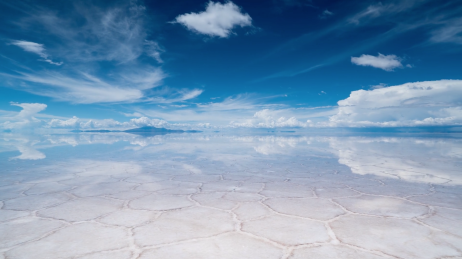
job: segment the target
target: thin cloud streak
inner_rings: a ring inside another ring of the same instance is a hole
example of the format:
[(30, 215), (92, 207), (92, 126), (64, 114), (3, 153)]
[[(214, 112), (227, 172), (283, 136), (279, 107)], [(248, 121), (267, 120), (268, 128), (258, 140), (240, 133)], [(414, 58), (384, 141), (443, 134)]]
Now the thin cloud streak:
[(53, 62), (50, 58), (49, 60), (48, 55), (46, 52), (43, 44), (40, 44), (32, 42), (16, 40), (11, 42), (12, 45), (15, 45), (21, 48), (25, 51), (37, 54), (38, 55), (43, 59), (42, 61), (55, 65), (59, 66), (63, 64), (63, 62)]

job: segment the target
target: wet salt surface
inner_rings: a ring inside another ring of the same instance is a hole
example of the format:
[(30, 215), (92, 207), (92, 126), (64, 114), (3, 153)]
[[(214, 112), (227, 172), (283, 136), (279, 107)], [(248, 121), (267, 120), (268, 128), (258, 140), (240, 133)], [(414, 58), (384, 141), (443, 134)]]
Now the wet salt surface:
[(184, 134), (146, 137), (124, 134), (22, 136), (6, 134), (0, 142), (0, 258), (109, 258), (113, 259), (146, 258), (289, 258), (462, 258), (462, 139), (456, 135), (412, 136), (299, 136), (295, 135), (255, 136), (188, 135)]

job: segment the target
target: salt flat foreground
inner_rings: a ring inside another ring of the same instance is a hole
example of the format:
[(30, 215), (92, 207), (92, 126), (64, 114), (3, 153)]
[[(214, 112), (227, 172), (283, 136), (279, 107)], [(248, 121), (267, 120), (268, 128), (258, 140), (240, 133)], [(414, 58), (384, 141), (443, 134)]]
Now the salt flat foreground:
[(4, 136), (2, 144), (0, 190), (0, 258), (108, 258), (112, 259), (149, 258), (292, 258), (371, 258), (462, 258), (462, 140), (457, 138), (357, 137), (249, 136), (220, 136), (190, 135), (142, 137), (136, 135), (96, 135), (44, 136), (32, 139), (10, 135)]

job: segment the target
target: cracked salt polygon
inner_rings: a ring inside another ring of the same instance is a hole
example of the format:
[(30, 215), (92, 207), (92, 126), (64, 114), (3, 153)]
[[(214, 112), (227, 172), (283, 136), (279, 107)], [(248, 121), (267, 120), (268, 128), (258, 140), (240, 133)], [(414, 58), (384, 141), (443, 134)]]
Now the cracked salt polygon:
[(74, 194), (80, 197), (86, 197), (106, 195), (113, 194), (124, 191), (127, 191), (137, 186), (137, 185), (133, 183), (121, 182), (112, 182), (108, 183), (100, 183), (98, 184), (81, 186), (71, 191)]
[(441, 232), (436, 232), (425, 226), (406, 219), (398, 219), (379, 217), (352, 215), (346, 215), (330, 223), (332, 229), (340, 241), (349, 244), (371, 250), (382, 251), (386, 253), (397, 257), (404, 258), (426, 259), (448, 257), (460, 255), (459, 251), (455, 247), (460, 246), (462, 239), (450, 236)]
[(8, 200), (4, 202), (4, 209), (25, 210), (30, 210), (28, 211), (36, 210), (44, 208), (63, 203), (72, 199), (72, 196), (66, 193), (54, 193), (50, 194), (45, 194), (26, 196)]
[(71, 186), (82, 186), (95, 184), (104, 183), (115, 182), (119, 181), (119, 180), (109, 176), (103, 175), (97, 175), (95, 176), (88, 176), (76, 177), (68, 180), (60, 181), (59, 182), (59, 183), (64, 184)]
[(61, 204), (57, 206), (41, 210), (38, 213), (39, 216), (52, 218), (65, 220), (70, 222), (79, 221), (89, 220), (94, 219), (103, 215), (116, 211), (122, 207), (123, 201), (111, 199), (96, 197), (91, 197), (87, 198), (83, 198), (74, 200)]
[(102, 252), (96, 253), (79, 257), (76, 258), (79, 259), (128, 259), (132, 258), (132, 253), (129, 251), (110, 251), (108, 252), (104, 251)]
[(268, 215), (272, 212), (265, 206), (258, 202), (244, 202), (246, 203), (241, 203), (238, 208), (234, 210), (234, 212), (240, 220), (244, 221), (253, 219)]
[(271, 198), (263, 202), (274, 210), (280, 213), (285, 214), (309, 218), (317, 220), (329, 220), (345, 213), (343, 209), (329, 201), (324, 199), (312, 198), (301, 198), (297, 199), (285, 198)]
[(30, 215), (30, 212), (23, 211), (9, 210), (1, 209), (0, 212), (0, 222), (22, 217), (24, 217)]
[(131, 200), (133, 199), (142, 197), (150, 194), (151, 193), (146, 191), (132, 190), (128, 190), (130, 191), (125, 191), (107, 195), (105, 196), (110, 197), (123, 200)]
[(138, 210), (126, 209), (122, 209), (124, 210), (119, 210), (112, 213), (99, 219), (98, 221), (107, 224), (114, 225), (118, 225), (128, 227), (133, 227), (155, 219), (159, 214), (155, 212), (150, 211)]
[(361, 194), (347, 188), (316, 188), (315, 191), (316, 195), (321, 198), (334, 198), (343, 197), (354, 196), (358, 196)]
[(30, 217), (26, 217), (6, 222), (0, 223), (0, 248), (8, 248), (21, 243), (39, 238), (44, 235), (65, 225), (64, 223), (57, 221)]
[(284, 198), (293, 198), (312, 197), (314, 196), (312, 188), (294, 183), (291, 181), (287, 182), (268, 183), (266, 184), (264, 190), (259, 193), (267, 197)]
[(229, 213), (213, 209), (194, 207), (180, 210), (177, 210), (166, 212), (160, 215), (158, 219), (148, 224), (135, 228), (134, 233), (136, 243), (142, 246), (165, 244), (191, 239), (209, 237), (222, 233), (234, 230), (234, 222), (231, 214)]
[(192, 174), (188, 175), (175, 176), (173, 180), (180, 181), (188, 182), (203, 183), (219, 181), (221, 178), (221, 176), (219, 175), (213, 175), (195, 174)]
[(20, 246), (6, 252), (7, 258), (28, 259), (32, 254), (34, 259), (66, 258), (75, 257), (81, 255), (107, 250), (111, 250), (123, 248), (129, 245), (127, 233), (123, 228), (103, 226), (96, 223), (80, 223), (82, 224), (71, 225), (61, 229), (37, 241)]
[(166, 174), (140, 174), (138, 175), (132, 176), (125, 179), (124, 181), (134, 183), (143, 183), (156, 182), (168, 180), (173, 176)]
[(395, 198), (377, 196), (363, 195), (358, 197), (344, 198), (335, 199), (335, 201), (350, 211), (358, 213), (365, 214), (381, 216), (389, 216), (396, 217), (411, 218), (423, 215), (427, 213), (429, 209), (427, 207), (404, 200)]
[(13, 185), (9, 185), (0, 187), (0, 200), (5, 200), (9, 199), (16, 198), (23, 196), (22, 192), (27, 190), (33, 186), (33, 184), (11, 184)]
[(320, 242), (328, 242), (330, 239), (324, 224), (307, 219), (276, 215), (271, 215), (266, 217), (254, 220), (247, 221), (242, 224), (242, 230), (256, 235), (261, 236), (285, 245), (299, 245)]
[(203, 192), (212, 192), (216, 191), (223, 192), (231, 191), (240, 192), (257, 192), (262, 188), (262, 184), (256, 183), (249, 183), (241, 181), (222, 180), (222, 181), (213, 182), (211, 183), (207, 183), (203, 184), (202, 189)]
[(354, 188), (355, 190), (369, 194), (384, 195), (391, 196), (404, 197), (412, 195), (421, 195), (430, 193), (431, 186), (427, 184), (421, 184), (405, 182), (400, 180), (380, 179), (385, 184), (374, 186), (369, 185), (365, 186), (355, 186)]
[(462, 209), (462, 193), (452, 193), (438, 192), (430, 194), (429, 195), (421, 196), (415, 196), (408, 198), (410, 200), (430, 205), (434, 206), (438, 206), (457, 209)]
[(135, 199), (129, 202), (129, 207), (134, 209), (155, 210), (161, 211), (162, 210), (166, 210), (177, 209), (187, 207), (194, 205), (194, 203), (189, 200), (187, 196), (183, 196), (160, 194), (151, 194), (149, 195)]
[(296, 249), (293, 251), (293, 255), (288, 258), (291, 259), (308, 259), (306, 258), (321, 259), (379, 259), (390, 258), (371, 253), (351, 248), (346, 246), (340, 245), (324, 245), (320, 246), (310, 247)]
[(462, 222), (462, 210), (451, 209), (440, 207), (436, 207), (434, 213), (430, 217), (419, 219), (423, 222), (431, 226), (453, 234), (462, 237), (462, 227), (460, 222)]
[(257, 201), (261, 200), (266, 197), (255, 193), (234, 192), (228, 192), (222, 197), (225, 199), (240, 202), (246, 202)]
[(49, 193), (64, 191), (71, 189), (71, 187), (67, 185), (61, 184), (54, 182), (47, 182), (43, 183), (40, 183), (35, 185), (26, 191), (25, 194), (29, 195), (33, 195)]
[(229, 210), (235, 207), (238, 203), (234, 201), (229, 200), (222, 198), (224, 197), (226, 193), (220, 192), (214, 192), (210, 193), (199, 193), (192, 196), (192, 199), (196, 201), (203, 206), (213, 207), (216, 208), (220, 209)]
[(266, 242), (252, 238), (244, 234), (233, 233), (229, 233), (217, 237), (209, 238), (162, 247), (155, 249), (148, 250), (142, 253), (139, 259), (164, 258), (187, 259), (195, 258), (196, 259), (237, 259), (277, 259), (281, 258), (283, 254), (282, 250)]

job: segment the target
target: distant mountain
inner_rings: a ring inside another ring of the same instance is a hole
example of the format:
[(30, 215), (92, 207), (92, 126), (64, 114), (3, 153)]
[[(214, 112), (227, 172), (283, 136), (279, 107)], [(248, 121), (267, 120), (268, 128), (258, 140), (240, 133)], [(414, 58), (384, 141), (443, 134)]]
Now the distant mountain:
[(186, 131), (181, 130), (172, 130), (164, 128), (160, 128), (147, 126), (146, 127), (142, 127), (133, 129), (126, 130), (123, 132), (132, 133), (182, 133)]
[(118, 131), (116, 130), (117, 131), (105, 130), (73, 130), (70, 132), (86, 132), (101, 133), (116, 132), (120, 132), (122, 131)]
[(173, 130), (164, 128), (160, 128), (148, 126), (144, 127), (143, 127), (126, 130), (122, 131), (118, 130), (73, 130), (70, 132), (85, 132), (100, 133), (119, 132), (123, 132), (142, 135), (157, 135), (175, 133), (197, 133), (202, 131), (190, 130), (185, 131), (183, 130)]

